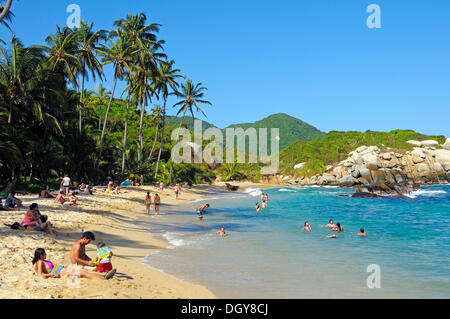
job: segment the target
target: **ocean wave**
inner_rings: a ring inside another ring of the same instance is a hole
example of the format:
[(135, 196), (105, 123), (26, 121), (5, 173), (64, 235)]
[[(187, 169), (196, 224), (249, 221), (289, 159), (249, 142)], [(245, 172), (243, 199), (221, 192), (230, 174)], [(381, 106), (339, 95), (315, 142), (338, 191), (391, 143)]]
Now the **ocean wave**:
[(421, 189), (419, 190), (413, 191), (408, 194), (405, 194), (405, 196), (412, 198), (416, 198), (420, 196), (431, 197), (433, 197), (440, 194), (446, 194), (447, 192), (443, 190), (425, 190)]
[(167, 248), (172, 249), (173, 249), (177, 247), (184, 246), (187, 244), (187, 241), (181, 238), (175, 236), (174, 234), (170, 233), (166, 233), (162, 236), (172, 245)]
[(277, 191), (284, 192), (297, 192), (295, 190), (284, 188), (280, 189)]
[(263, 193), (262, 192), (261, 189), (257, 188), (248, 188), (243, 192), (249, 195), (254, 197), (259, 196)]

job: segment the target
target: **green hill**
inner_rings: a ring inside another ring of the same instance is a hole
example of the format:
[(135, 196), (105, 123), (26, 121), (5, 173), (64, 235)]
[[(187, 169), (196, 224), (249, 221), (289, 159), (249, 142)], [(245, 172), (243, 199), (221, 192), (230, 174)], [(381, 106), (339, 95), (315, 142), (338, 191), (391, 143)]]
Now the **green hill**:
[[(270, 128), (279, 128), (279, 149), (281, 150), (295, 142), (299, 141), (309, 141), (323, 138), (325, 134), (316, 128), (296, 118), (283, 113), (277, 113), (258, 121), (251, 123), (232, 124), (226, 128), (235, 128), (239, 127), (245, 130), (252, 127), (258, 131), (259, 128), (267, 128), (268, 136), (270, 136)], [(267, 144), (270, 151), (270, 143)]]
[[(166, 116), (166, 123), (175, 127), (179, 127), (179, 126), (181, 122), (181, 117), (173, 116)], [(185, 124), (188, 130), (193, 131), (194, 131), (194, 127), (193, 118), (189, 116), (185, 116)], [(207, 129), (211, 127), (216, 127), (216, 126), (204, 120), (202, 120), (202, 124), (203, 132)], [(194, 120), (196, 119), (198, 118), (194, 118)]]

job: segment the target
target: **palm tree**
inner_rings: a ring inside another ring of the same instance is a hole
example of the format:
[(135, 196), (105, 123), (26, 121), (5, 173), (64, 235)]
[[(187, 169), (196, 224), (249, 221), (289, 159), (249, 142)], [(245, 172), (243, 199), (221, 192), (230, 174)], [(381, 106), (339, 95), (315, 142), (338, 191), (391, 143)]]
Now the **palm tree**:
[(159, 128), (162, 117), (162, 110), (160, 105), (155, 105), (153, 109), (152, 110), (152, 122), (156, 123), (156, 131), (154, 140), (152, 148), (149, 154), (148, 159), (149, 161), (152, 157), (153, 153), (156, 143), (159, 131)]
[(100, 83), (98, 86), (97, 90), (94, 94), (98, 99), (100, 103), (99, 112), (99, 123), (98, 130), (101, 131), (101, 114), (102, 106), (109, 100), (111, 96), (111, 92), (108, 90)]
[(165, 121), (166, 115), (166, 106), (168, 97), (171, 92), (168, 90), (176, 91), (179, 85), (176, 81), (176, 78), (183, 77), (177, 73), (181, 71), (178, 69), (173, 69), (174, 60), (166, 62), (161, 62), (158, 68), (158, 72), (159, 74), (157, 78), (156, 87), (158, 91), (162, 96), (164, 100), (164, 103), (162, 113), (162, 127), (161, 140), (157, 163), (155, 171), (155, 181), (158, 177), (159, 165), (160, 161), (164, 142)]
[[(181, 99), (179, 102), (174, 105), (174, 107), (180, 106), (177, 116), (181, 113), (184, 113), (178, 130), (176, 141), (178, 143), (180, 129), (182, 124), (184, 124), (184, 120), (187, 112), (189, 112), (194, 119), (194, 107), (197, 112), (201, 112), (206, 118), (206, 115), (203, 111), (199, 106), (198, 103), (213, 105), (208, 101), (202, 99), (204, 95), (203, 91), (208, 89), (203, 87), (201, 83), (194, 84), (190, 79), (187, 79), (186, 84), (181, 84), (181, 91), (174, 91), (174, 95)], [(171, 162), (170, 176), (169, 179), (170, 184), (172, 183), (173, 171), (173, 159)]]
[(100, 142), (98, 161), (97, 167), (100, 162), (105, 133), (108, 117), (115, 91), (118, 79), (122, 78), (127, 72), (131, 72), (132, 66), (132, 58), (140, 51), (134, 46), (130, 45), (129, 39), (126, 34), (117, 29), (116, 34), (116, 43), (110, 37), (109, 40), (111, 47), (101, 44), (101, 49), (97, 51), (102, 58), (102, 65), (114, 64), (114, 83), (109, 103), (106, 112)]
[(77, 38), (78, 34), (67, 27), (61, 29), (58, 25), (55, 35), (49, 35), (46, 39), (48, 46), (37, 45), (37, 47), (44, 49), (48, 54), (48, 62), (52, 70), (61, 74), (71, 83), (75, 86), (78, 87), (75, 74), (76, 74), (76, 70), (80, 70), (79, 61), (76, 56), (78, 49), (78, 43)]
[[(127, 152), (127, 144), (128, 124), (129, 116), (130, 102), (134, 85), (134, 75), (132, 72), (128, 72), (127, 77), (128, 75), (128, 83), (129, 83), (126, 89), (124, 89), (128, 92), (127, 95), (127, 102), (126, 115), (124, 129), (123, 147), (122, 160), (122, 167), (121, 176), (123, 179), (125, 172), (126, 159), (129, 157), (129, 152)], [(133, 64), (133, 68), (135, 67)]]
[(14, 113), (26, 112), (34, 108), (35, 103), (34, 96), (37, 92), (36, 87), (38, 83), (40, 75), (38, 71), (42, 62), (44, 56), (41, 49), (33, 47), (27, 48), (22, 45), (22, 43), (13, 36), (10, 43), (10, 51), (6, 52), (3, 48), (0, 47), (0, 84), (4, 91), (5, 105), (9, 107), (8, 114), (8, 124), (12, 123)]
[(80, 92), (79, 125), (79, 131), (82, 132), (82, 110), (84, 106), (83, 95), (85, 82), (85, 78), (88, 77), (88, 71), (92, 74), (94, 82), (97, 75), (101, 81), (104, 75), (102, 66), (95, 53), (99, 48), (98, 46), (99, 42), (106, 39), (106, 31), (102, 30), (94, 32), (93, 29), (93, 22), (88, 26), (85, 21), (81, 21), (80, 27), (75, 30), (78, 39), (79, 49), (77, 53), (80, 68), (79, 72), (81, 73), (82, 80)]
[(141, 49), (139, 56), (135, 63), (140, 66), (135, 71), (136, 80), (134, 89), (137, 102), (140, 107), (140, 122), (139, 143), (138, 162), (141, 162), (143, 138), (143, 121), (145, 110), (147, 103), (155, 93), (154, 86), (148, 83), (150, 80), (154, 82), (157, 75), (157, 66), (161, 59), (166, 58), (165, 54), (156, 51), (162, 49), (163, 41), (158, 41), (155, 33), (159, 32), (160, 24), (146, 24), (147, 20), (146, 14), (142, 13), (138, 15), (127, 14), (126, 19), (117, 20), (113, 24), (120, 29), (112, 32), (112, 36), (117, 36), (119, 30), (127, 35), (131, 45), (135, 46)]

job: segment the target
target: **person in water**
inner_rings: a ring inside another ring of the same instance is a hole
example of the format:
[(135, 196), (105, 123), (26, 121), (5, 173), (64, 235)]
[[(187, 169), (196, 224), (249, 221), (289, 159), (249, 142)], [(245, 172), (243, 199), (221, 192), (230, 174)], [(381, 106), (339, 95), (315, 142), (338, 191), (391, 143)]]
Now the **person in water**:
[(267, 206), (267, 204), (265, 200), (266, 199), (263, 199), (261, 205), (264, 210)]
[[(66, 266), (62, 266), (58, 267), (51, 262), (46, 260), (47, 256), (46, 251), (42, 248), (38, 248), (35, 250), (34, 257), (32, 263), (35, 267), (35, 272), (40, 276), (47, 278), (60, 278), (63, 276), (70, 275), (72, 274)], [(90, 271), (83, 269), (79, 269), (79, 274), (81, 278), (94, 278), (109, 279), (113, 277), (116, 273), (116, 269), (112, 269), (112, 270), (106, 273), (102, 273)]]
[(367, 234), (364, 229), (365, 228), (361, 228), (360, 231), (361, 232), (356, 235), (360, 236), (367, 236)]
[(311, 231), (311, 228), (307, 220), (304, 224), (303, 228), (302, 229), (302, 230), (307, 231)]
[(228, 236), (228, 235), (225, 231), (224, 227), (223, 227), (217, 232), (216, 233), (217, 235), (224, 236)]
[(147, 194), (144, 201), (146, 207), (146, 211), (148, 215), (150, 215), (151, 205), (152, 204), (150, 192), (147, 192)]
[(181, 189), (179, 185), (177, 183), (173, 188), (176, 200), (177, 199), (178, 199), (180, 192), (181, 194)]
[(205, 209), (210, 207), (210, 205), (208, 204), (204, 204), (206, 205), (203, 205), (197, 208), (196, 212), (198, 216), (199, 221), (200, 220), (203, 220), (203, 213), (207, 212), (205, 210)]
[(331, 229), (333, 231), (340, 232), (344, 231), (344, 229), (339, 222), (338, 222), (335, 227)]
[(336, 226), (333, 222), (333, 221), (334, 220), (330, 219), (328, 224), (326, 225), (319, 225), (320, 227), (324, 227), (335, 228)]
[(260, 212), (261, 211), (261, 207), (260, 207), (259, 203), (256, 203), (254, 209), (256, 212)]

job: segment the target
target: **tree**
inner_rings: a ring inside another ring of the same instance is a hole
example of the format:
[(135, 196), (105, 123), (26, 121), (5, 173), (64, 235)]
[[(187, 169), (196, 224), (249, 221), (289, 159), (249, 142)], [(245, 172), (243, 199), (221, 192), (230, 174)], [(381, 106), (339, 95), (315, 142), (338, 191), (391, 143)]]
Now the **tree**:
[(106, 39), (106, 31), (102, 30), (94, 32), (93, 29), (93, 22), (88, 26), (85, 21), (81, 21), (80, 27), (74, 31), (76, 32), (79, 49), (77, 53), (78, 62), (79, 68), (80, 66), (79, 72), (81, 75), (80, 104), (79, 109), (79, 131), (81, 134), (82, 128), (82, 110), (84, 106), (83, 94), (85, 82), (85, 78), (88, 78), (88, 73), (91, 73), (94, 81), (96, 80), (96, 75), (102, 81), (104, 74), (102, 65), (96, 56), (96, 52), (99, 48), (98, 44), (102, 41)]
[[(160, 24), (146, 24), (147, 20), (146, 14), (142, 13), (138, 15), (127, 14), (126, 19), (117, 20), (113, 23), (118, 27), (120, 31), (125, 33), (128, 37), (131, 45), (138, 47), (141, 50), (135, 62), (138, 67), (135, 72), (135, 83), (134, 92), (137, 102), (140, 107), (140, 124), (139, 141), (138, 162), (141, 162), (143, 139), (143, 122), (145, 107), (155, 92), (154, 85), (149, 81), (154, 82), (157, 75), (157, 66), (161, 59), (167, 57), (163, 54), (157, 51), (162, 48), (163, 41), (157, 41), (156, 33), (159, 32)], [(111, 35), (115, 36), (118, 31), (113, 31)]]
[(98, 99), (100, 103), (99, 112), (99, 117), (98, 130), (101, 131), (101, 116), (102, 106), (109, 100), (111, 96), (111, 92), (108, 90), (100, 83), (98, 86), (97, 91), (93, 93)]
[(176, 91), (179, 85), (175, 80), (179, 77), (183, 77), (177, 73), (181, 71), (178, 69), (173, 69), (174, 60), (166, 62), (161, 62), (158, 68), (158, 72), (159, 74), (157, 78), (156, 87), (157, 91), (162, 95), (164, 102), (162, 113), (162, 127), (161, 140), (155, 172), (155, 181), (158, 177), (159, 165), (161, 158), (162, 151), (164, 143), (165, 120), (166, 116), (166, 106), (168, 97), (170, 93), (171, 88), (172, 92)]
[(158, 135), (160, 123), (161, 123), (162, 115), (162, 110), (160, 105), (155, 105), (152, 110), (152, 122), (154, 122), (156, 127), (156, 131), (152, 148), (149, 154), (148, 159), (149, 160), (152, 158)]
[[(208, 101), (202, 99), (204, 95), (203, 91), (208, 89), (203, 87), (201, 83), (194, 84), (190, 79), (187, 79), (186, 84), (181, 84), (181, 91), (175, 91), (174, 95), (181, 99), (179, 102), (174, 105), (174, 107), (180, 106), (180, 109), (178, 111), (177, 116), (183, 112), (183, 116), (178, 130), (176, 141), (178, 143), (179, 136), (179, 132), (184, 121), (187, 111), (191, 114), (194, 120), (194, 107), (196, 112), (201, 112), (206, 118), (206, 115), (203, 111), (198, 104), (206, 104), (213, 105)], [(169, 182), (172, 183), (173, 169), (173, 159), (171, 163)]]
[(108, 116), (115, 91), (118, 79), (122, 78), (127, 72), (131, 72), (132, 67), (133, 57), (140, 52), (135, 46), (131, 45), (128, 37), (125, 33), (116, 29), (115, 34), (116, 41), (114, 42), (110, 37), (109, 40), (111, 47), (101, 44), (101, 49), (97, 50), (102, 59), (102, 65), (114, 64), (114, 83), (109, 103), (106, 112), (100, 140), (98, 161), (97, 166), (98, 168), (100, 164), (101, 156)]
[(78, 87), (75, 74), (80, 68), (79, 61), (76, 55), (78, 51), (78, 43), (77, 38), (78, 34), (67, 27), (61, 29), (58, 25), (55, 35), (49, 35), (46, 39), (48, 46), (37, 45), (37, 47), (44, 49), (48, 54), (48, 62), (52, 70), (62, 75), (72, 84), (76, 87)]

